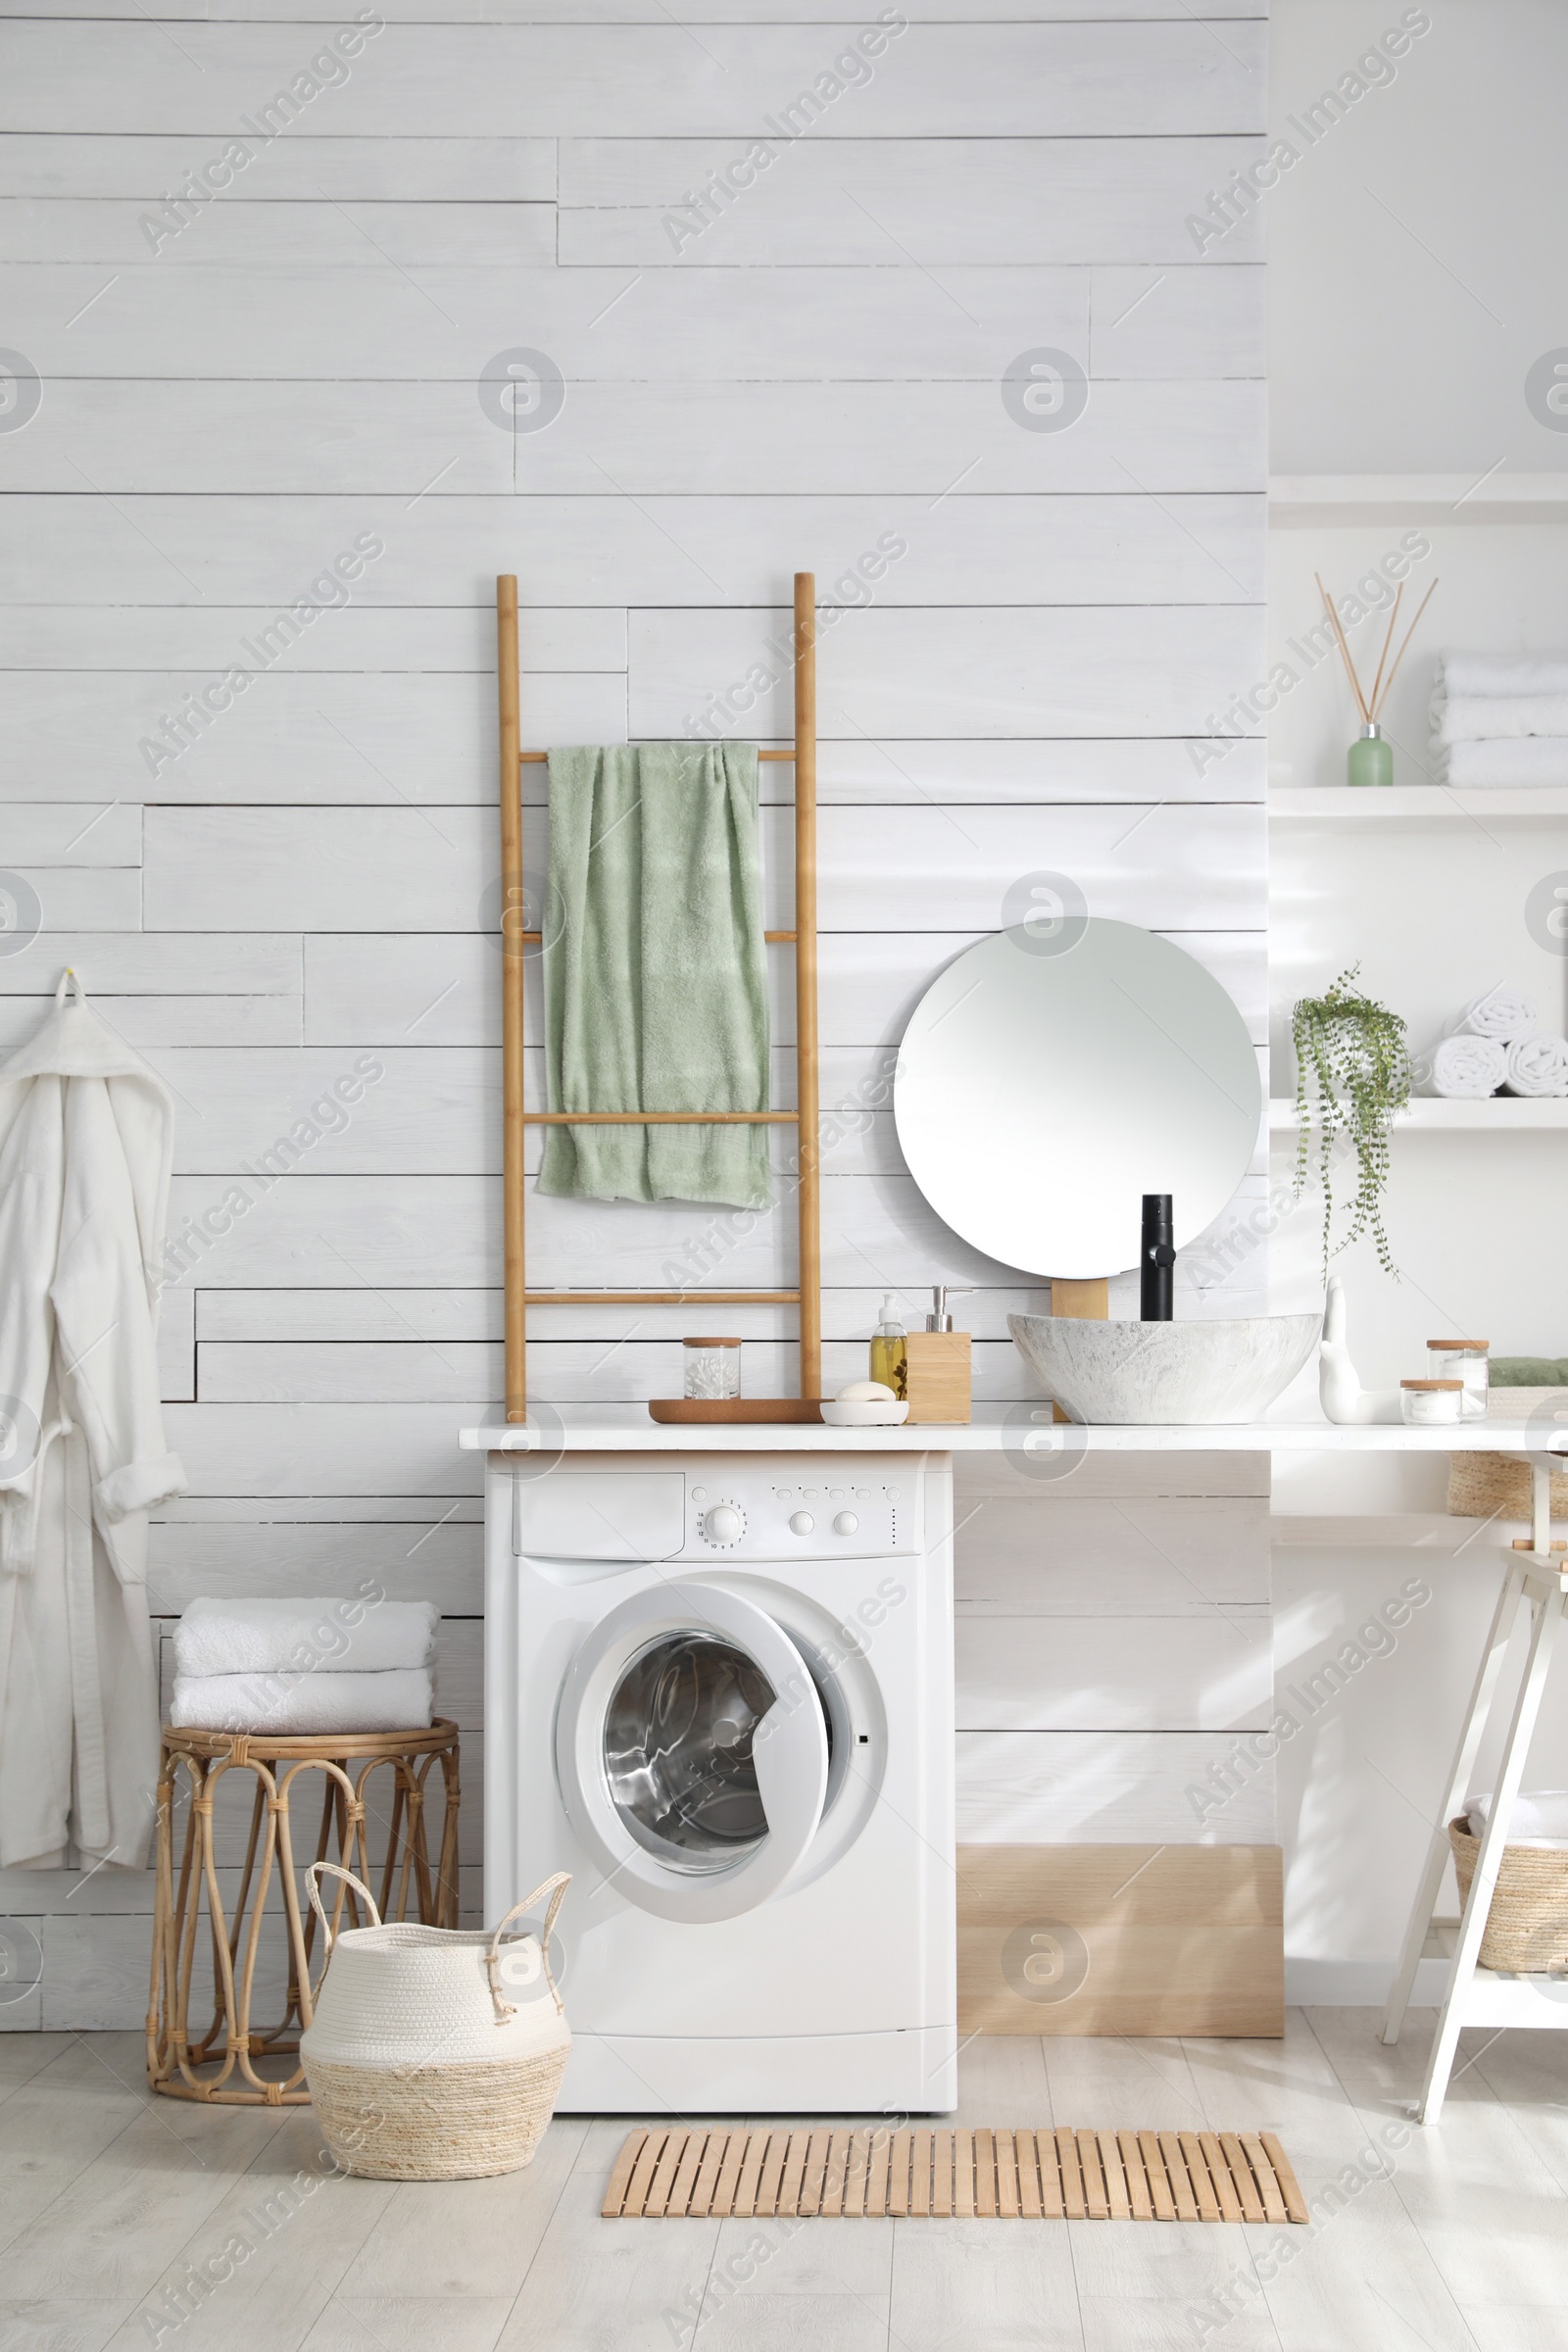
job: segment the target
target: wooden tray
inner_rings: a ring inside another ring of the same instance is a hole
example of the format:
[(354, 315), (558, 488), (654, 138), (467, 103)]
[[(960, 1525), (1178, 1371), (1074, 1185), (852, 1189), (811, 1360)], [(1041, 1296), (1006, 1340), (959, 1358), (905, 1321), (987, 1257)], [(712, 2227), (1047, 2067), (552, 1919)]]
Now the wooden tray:
[(815, 1399), (788, 1398), (680, 1399), (650, 1399), (648, 1409), (655, 1422), (694, 1424), (820, 1423), (820, 1405)]

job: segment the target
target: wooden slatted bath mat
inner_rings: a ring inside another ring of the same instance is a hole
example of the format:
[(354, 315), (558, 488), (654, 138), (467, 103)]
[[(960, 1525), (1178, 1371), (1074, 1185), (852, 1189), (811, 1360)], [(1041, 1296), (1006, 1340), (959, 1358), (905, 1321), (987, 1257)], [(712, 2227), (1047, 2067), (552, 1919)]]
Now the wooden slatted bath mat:
[(657, 2126), (632, 2132), (618, 2155), (602, 2208), (602, 2218), (702, 2218), (720, 2217), (1099, 2219), (1204, 2222), (1308, 2223), (1308, 2210), (1281, 2144), (1272, 2132), (1051, 2131)]

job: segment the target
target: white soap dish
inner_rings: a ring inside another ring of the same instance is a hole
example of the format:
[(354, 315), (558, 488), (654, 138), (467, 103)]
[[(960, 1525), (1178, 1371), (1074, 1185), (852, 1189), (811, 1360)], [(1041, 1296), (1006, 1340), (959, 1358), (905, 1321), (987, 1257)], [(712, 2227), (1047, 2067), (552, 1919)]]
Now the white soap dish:
[(873, 1401), (841, 1401), (824, 1399), (820, 1406), (822, 1421), (830, 1427), (853, 1428), (901, 1425), (906, 1421), (909, 1407), (907, 1400), (885, 1403)]

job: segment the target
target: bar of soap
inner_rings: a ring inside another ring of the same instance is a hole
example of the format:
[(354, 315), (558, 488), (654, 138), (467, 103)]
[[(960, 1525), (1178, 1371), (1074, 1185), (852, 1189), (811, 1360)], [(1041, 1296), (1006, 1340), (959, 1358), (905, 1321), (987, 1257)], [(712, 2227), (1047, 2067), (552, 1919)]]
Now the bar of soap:
[(867, 1379), (850, 1384), (839, 1392), (837, 1401), (847, 1403), (896, 1403), (898, 1399), (893, 1390), (885, 1384)]

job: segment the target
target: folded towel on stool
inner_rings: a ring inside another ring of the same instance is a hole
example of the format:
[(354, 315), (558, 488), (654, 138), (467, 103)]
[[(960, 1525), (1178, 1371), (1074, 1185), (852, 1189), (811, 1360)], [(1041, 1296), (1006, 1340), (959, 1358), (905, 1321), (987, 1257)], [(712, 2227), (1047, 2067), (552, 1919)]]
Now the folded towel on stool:
[(1442, 1041), (1431, 1057), (1431, 1084), (1439, 1096), (1451, 1099), (1473, 1099), (1493, 1096), (1507, 1076), (1507, 1052), (1495, 1039), (1462, 1033)]
[(173, 1634), (175, 1672), (186, 1677), (257, 1673), (305, 1673), (327, 1668), (340, 1671), (372, 1672), (433, 1666), (439, 1614), (433, 1603), (371, 1600), (359, 1593), (351, 1597), (224, 1599), (198, 1597), (190, 1603)]
[[(1553, 1850), (1568, 1850), (1568, 1790), (1543, 1790), (1531, 1792), (1521, 1791), (1516, 1797), (1508, 1825), (1507, 1839), (1508, 1844), (1527, 1844)], [(1471, 1834), (1479, 1838), (1484, 1834), (1494, 1800), (1491, 1792), (1468, 1799), (1467, 1818)]]
[(1508, 1047), (1505, 1091), (1510, 1095), (1528, 1098), (1554, 1098), (1568, 1096), (1568, 1042), (1559, 1036), (1542, 1035), (1517, 1040)]
[(298, 1735), (428, 1729), (433, 1713), (433, 1673), (427, 1668), (367, 1672), (243, 1673), (175, 1677), (171, 1713), (171, 1726), (227, 1732)]
[(1457, 1026), (1461, 1031), (1495, 1040), (1505, 1046), (1533, 1034), (1538, 1026), (1538, 1013), (1534, 1003), (1516, 989), (1500, 984), (1472, 1002)]

